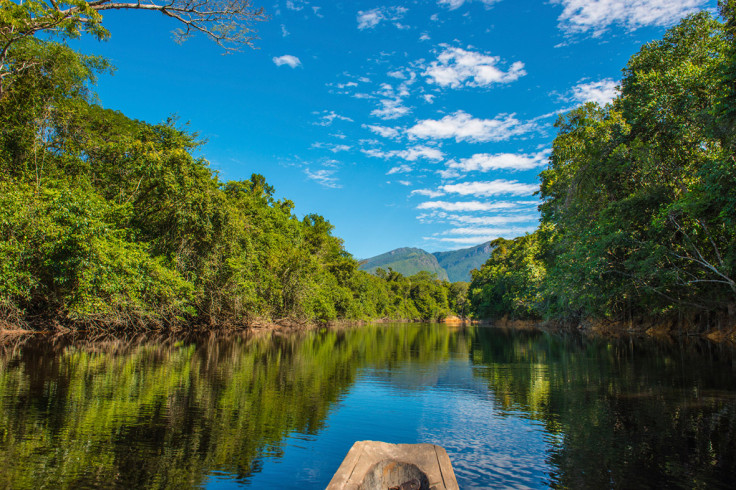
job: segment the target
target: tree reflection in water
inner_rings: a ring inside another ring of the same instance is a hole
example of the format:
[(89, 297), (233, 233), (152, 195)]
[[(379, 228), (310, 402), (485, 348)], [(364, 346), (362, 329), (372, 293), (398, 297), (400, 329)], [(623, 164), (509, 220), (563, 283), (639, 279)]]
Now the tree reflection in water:
[[(121, 487), (180, 488), (207, 485), (219, 473), (246, 486), (263, 465), (285, 454), (291, 433), (320, 437), (336, 407), (366, 376), (383, 377), (392, 387), (385, 403), (403, 403), (415, 398), (390, 395), (466, 378), (460, 371), (480, 382), (479, 398), (488, 408), (487, 422), (444, 437), (489, 432), (492, 417), (530, 419), (547, 433), (547, 485), (555, 487), (729, 487), (736, 472), (736, 367), (731, 350), (705, 343), (671, 344), (624, 340), (587, 340), (580, 337), (484, 328), (455, 329), (436, 325), (392, 325), (278, 335), (269, 333), (176, 338), (143, 338), (132, 341), (28, 338), (0, 348), (0, 487), (21, 488)], [(447, 384), (441, 387), (442, 397), (467, 396), (469, 388)], [(439, 367), (455, 371), (440, 378), (431, 374)], [(491, 466), (471, 474), (489, 474), (495, 470)], [(484, 486), (482, 481), (467, 481), (465, 486)], [(463, 441), (447, 441), (448, 446), (462, 447)], [(385, 420), (385, 431), (391, 431), (391, 420)]]
[(689, 342), (683, 345), (636, 340), (590, 341), (577, 336), (555, 336), (538, 332), (512, 332), (496, 329), (478, 330), (472, 346), (472, 358), (478, 375), (488, 379), (489, 386), (505, 410), (520, 410), (545, 423), (548, 431), (559, 436), (548, 460), (554, 469), (549, 480), (550, 486), (568, 488), (623, 488), (639, 487), (730, 488), (736, 471), (736, 369), (732, 349), (703, 342)]
[(284, 437), (293, 431), (314, 435), (321, 429), (331, 407), (354, 381), (358, 369), (367, 364), (389, 368), (395, 363), (408, 359), (423, 363), (440, 363), (462, 338), (445, 329), (429, 329), (416, 325), (409, 327), (363, 327), (356, 329), (301, 333), (285, 336), (268, 333), (185, 339), (141, 339), (134, 341), (29, 340), (19, 346), (6, 346), (0, 364), (0, 488), (119, 486), (130, 488), (184, 488), (201, 485), (209, 473), (223, 471), (245, 484), (250, 474), (258, 471), (264, 457), (280, 457)]

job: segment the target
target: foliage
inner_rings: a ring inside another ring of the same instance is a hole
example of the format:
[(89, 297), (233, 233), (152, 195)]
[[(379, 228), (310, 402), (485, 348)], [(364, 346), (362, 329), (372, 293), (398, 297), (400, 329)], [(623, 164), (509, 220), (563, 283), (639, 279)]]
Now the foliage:
[(221, 181), (205, 159), (192, 154), (201, 146), (195, 134), (177, 125), (174, 119), (156, 125), (129, 119), (124, 114), (95, 106), (88, 87), (99, 73), (110, 68), (103, 59), (83, 56), (58, 43), (29, 39), (7, 51), (16, 63), (34, 62), (12, 80), (0, 101), (0, 313), (7, 323), (47, 318), (75, 325), (169, 327), (191, 324), (248, 324), (258, 320), (330, 321), (340, 319), (442, 319), (463, 303), (462, 291), (454, 291), (448, 300), (449, 283), (421, 274), (408, 278), (394, 272), (383, 280), (358, 270), (358, 263), (345, 251), (342, 240), (332, 235), (333, 226), (322, 216), (311, 214), (300, 220), (292, 212), (294, 203), (274, 197), (275, 191), (260, 174), (243, 181)]
[[(560, 117), (548, 168), (541, 173), (542, 223), (537, 233), (504, 244), (475, 277), (470, 296), (475, 313), (482, 316), (537, 316), (577, 318), (590, 315), (619, 319), (646, 316), (718, 315), (732, 309), (736, 298), (736, 200), (736, 170), (733, 141), (733, 2), (721, 2), (725, 25), (703, 12), (688, 17), (667, 32), (662, 39), (645, 45), (632, 57), (623, 72), (619, 96), (604, 108), (590, 102)], [(536, 260), (540, 274), (525, 271)]]
[(489, 259), (479, 270), (473, 271), (469, 297), (475, 316), (482, 318), (499, 317), (505, 315), (523, 319), (539, 317), (541, 313), (541, 285), (545, 275), (545, 268), (539, 257), (540, 252), (538, 235), (536, 233), (513, 240), (497, 239), (491, 242), (493, 250)]

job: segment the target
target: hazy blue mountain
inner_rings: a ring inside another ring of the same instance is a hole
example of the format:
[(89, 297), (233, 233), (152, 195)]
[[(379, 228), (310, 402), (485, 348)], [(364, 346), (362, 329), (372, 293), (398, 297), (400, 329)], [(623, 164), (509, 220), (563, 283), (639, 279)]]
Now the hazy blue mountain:
[(433, 254), (437, 259), (440, 266), (446, 271), (451, 282), (464, 281), (471, 281), (470, 271), (474, 269), (479, 269), (486, 261), (490, 257), (491, 249), (490, 241), (477, 246), (453, 251), (441, 252), (436, 252)]
[(361, 261), (359, 268), (372, 273), (379, 267), (385, 270), (392, 269), (406, 276), (413, 275), (420, 271), (425, 271), (436, 274), (439, 279), (452, 281), (471, 281), (470, 271), (481, 267), (490, 255), (491, 250), (490, 241), (480, 245), (463, 249), (445, 252), (436, 252), (432, 254), (417, 248), (401, 248)]
[(436, 273), (438, 278), (442, 280), (448, 280), (447, 272), (439, 265), (437, 258), (433, 255), (421, 249), (415, 248), (399, 248), (383, 254), (367, 259), (361, 261), (359, 268), (372, 273), (379, 267), (385, 270), (392, 269), (406, 276), (409, 276), (421, 271), (427, 271), (431, 273)]

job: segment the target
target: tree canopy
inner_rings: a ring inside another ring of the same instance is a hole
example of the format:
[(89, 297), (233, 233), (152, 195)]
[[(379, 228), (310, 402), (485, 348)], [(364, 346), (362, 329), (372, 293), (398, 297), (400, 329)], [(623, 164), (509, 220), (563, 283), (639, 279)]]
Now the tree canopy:
[(734, 96), (734, 1), (721, 2), (722, 22), (704, 11), (686, 18), (666, 32), (663, 38), (646, 44), (629, 61), (623, 72), (619, 96), (604, 107), (589, 102), (560, 117), (548, 167), (540, 173), (542, 225), (536, 233), (500, 244), (487, 264), (474, 276), (470, 296), (476, 314), (487, 316), (580, 317), (589, 315), (617, 319), (650, 316), (709, 318), (724, 314), (736, 315), (736, 169), (733, 120)]

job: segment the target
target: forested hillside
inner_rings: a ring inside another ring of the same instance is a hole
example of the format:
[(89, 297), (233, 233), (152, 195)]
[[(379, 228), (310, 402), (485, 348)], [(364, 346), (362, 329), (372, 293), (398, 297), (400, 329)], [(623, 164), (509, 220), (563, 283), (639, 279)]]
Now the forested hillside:
[(446, 271), (451, 282), (463, 281), (468, 282), (471, 280), (471, 271), (478, 269), (484, 264), (489, 257), (492, 250), (491, 242), (487, 242), (476, 246), (457, 250), (442, 252), (434, 252), (433, 255), (437, 258), (438, 262)]
[[(377, 277), (358, 270), (358, 264), (344, 248), (342, 240), (331, 234), (333, 227), (324, 217), (312, 214), (300, 219), (294, 215), (292, 201), (274, 198), (274, 190), (260, 174), (238, 181), (221, 180), (205, 159), (193, 156), (200, 145), (196, 135), (171, 120), (153, 125), (98, 106), (91, 88), (97, 76), (111, 69), (104, 59), (79, 54), (63, 44), (25, 35), (13, 37), (15, 28), (31, 31), (35, 16), (14, 3), (13, 17), (3, 20), (2, 30), (7, 50), (3, 52), (2, 93), (0, 100), (0, 326), (36, 325), (155, 327), (243, 325), (286, 318), (297, 321), (325, 321), (339, 319), (438, 319), (462, 309), (465, 291), (421, 273), (409, 278), (393, 272)], [(79, 23), (68, 26), (72, 35)]]
[(439, 265), (437, 258), (433, 255), (421, 249), (415, 248), (399, 248), (383, 254), (367, 259), (360, 261), (360, 269), (374, 274), (378, 268), (386, 270), (391, 269), (405, 275), (411, 275), (423, 271), (436, 275), (437, 278), (445, 281), (449, 280), (447, 272)]
[(623, 70), (619, 96), (605, 108), (589, 102), (559, 118), (549, 167), (541, 173), (541, 225), (535, 233), (512, 240), (496, 239), (491, 259), (473, 276), (470, 297), (475, 314), (480, 317), (553, 318), (577, 319), (591, 317), (625, 320), (658, 317), (706, 324), (736, 316), (736, 44), (735, 1), (720, 2), (723, 23), (704, 12), (688, 17), (667, 32), (663, 39), (644, 45)]
[(471, 278), (471, 270), (480, 268), (490, 255), (491, 249), (490, 241), (476, 246), (452, 251), (430, 253), (418, 248), (400, 248), (368, 259), (360, 260), (360, 269), (373, 273), (379, 268), (386, 269), (391, 269), (406, 275), (413, 275), (420, 271), (425, 271), (431, 274), (436, 274), (438, 279), (454, 282), (469, 282)]

